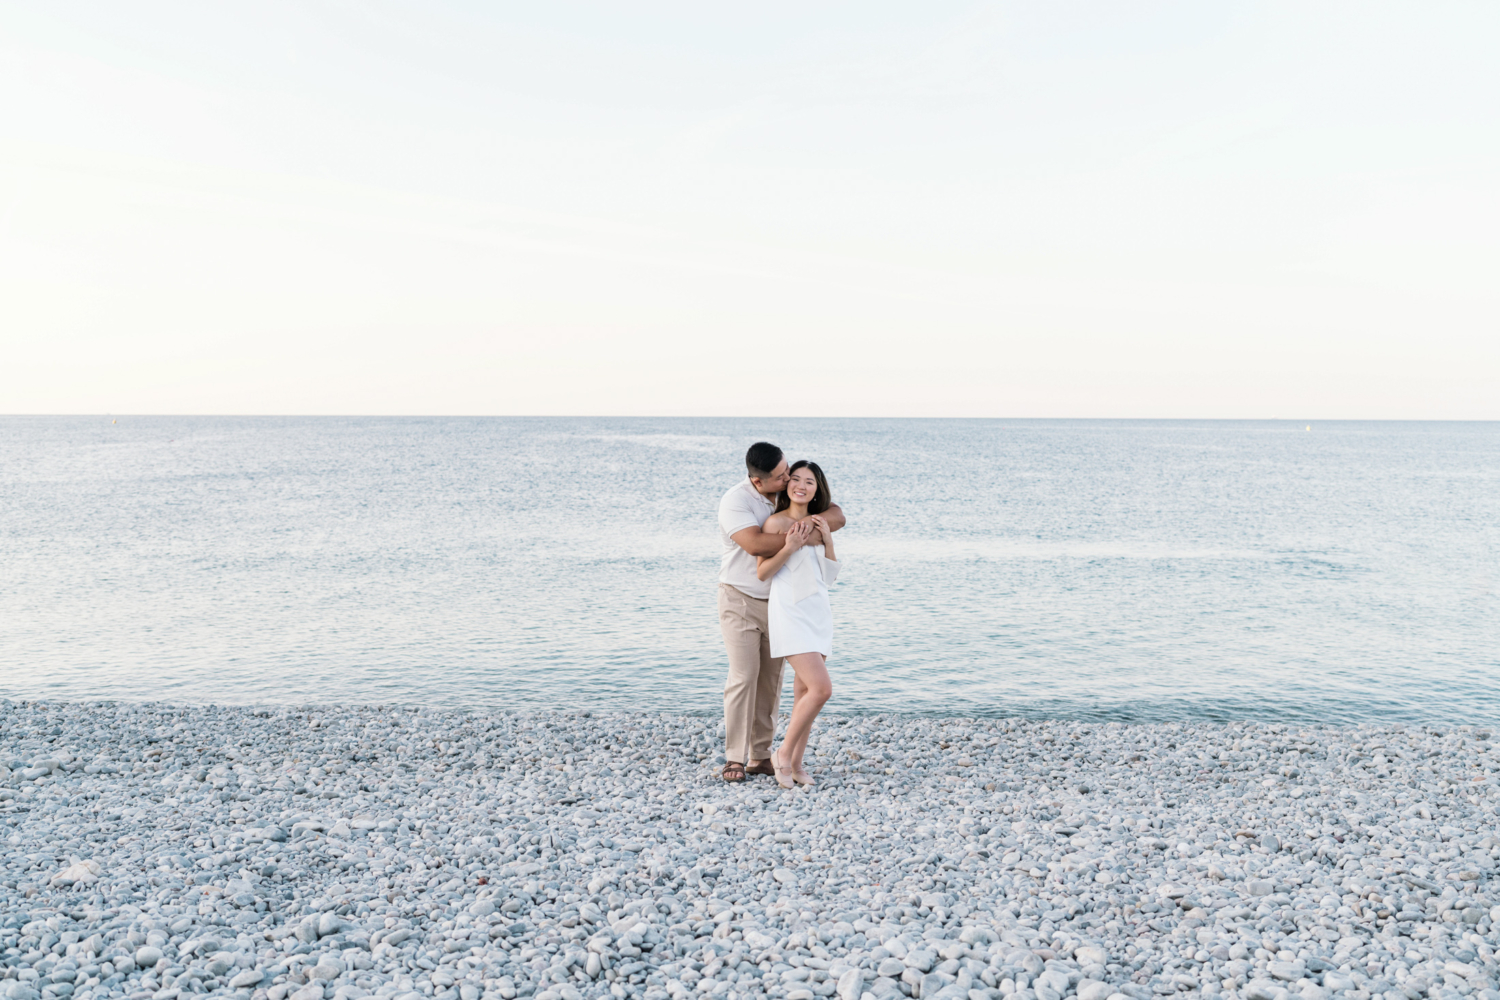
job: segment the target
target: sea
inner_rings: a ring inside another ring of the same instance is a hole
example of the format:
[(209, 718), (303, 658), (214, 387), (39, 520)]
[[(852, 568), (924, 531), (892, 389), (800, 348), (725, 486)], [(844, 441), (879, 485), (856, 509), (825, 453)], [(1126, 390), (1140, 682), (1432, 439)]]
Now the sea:
[(760, 438), (821, 464), (849, 524), (839, 534), (831, 713), (1139, 721), (1234, 720), (1458, 726), (1500, 722), (1500, 423), (677, 418), (0, 417), (0, 700), (121, 700), (291, 706), (349, 703), (520, 711), (718, 712), (726, 663), (717, 623), (718, 499), (744, 476), (743, 451)]

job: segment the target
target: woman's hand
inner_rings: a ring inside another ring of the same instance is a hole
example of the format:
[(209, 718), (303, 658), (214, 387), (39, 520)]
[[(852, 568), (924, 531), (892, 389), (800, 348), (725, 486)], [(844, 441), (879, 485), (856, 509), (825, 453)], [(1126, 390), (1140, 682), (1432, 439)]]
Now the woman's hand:
[(779, 571), (796, 551), (806, 545), (811, 534), (812, 526), (805, 521), (792, 524), (785, 533), (782, 547), (772, 556), (757, 556), (757, 578), (763, 581), (769, 579)]
[(813, 523), (815, 529), (819, 534), (821, 543), (826, 547), (832, 545), (832, 533), (825, 519), (819, 515), (811, 515), (807, 520)]

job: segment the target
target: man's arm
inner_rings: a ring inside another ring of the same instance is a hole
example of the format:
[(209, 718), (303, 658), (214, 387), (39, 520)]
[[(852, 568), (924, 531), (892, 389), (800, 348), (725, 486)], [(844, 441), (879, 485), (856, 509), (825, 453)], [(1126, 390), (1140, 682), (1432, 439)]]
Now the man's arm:
[[(774, 556), (780, 551), (785, 541), (785, 533), (767, 532), (761, 527), (747, 527), (730, 536), (732, 540), (748, 553), (754, 556), (766, 558)], [(832, 505), (821, 515), (832, 531), (838, 530), (845, 525), (846, 521), (841, 509), (836, 505)]]
[(780, 551), (785, 543), (785, 535), (781, 533), (766, 533), (761, 526), (753, 526), (742, 529), (729, 537), (750, 555), (760, 557), (772, 557)]

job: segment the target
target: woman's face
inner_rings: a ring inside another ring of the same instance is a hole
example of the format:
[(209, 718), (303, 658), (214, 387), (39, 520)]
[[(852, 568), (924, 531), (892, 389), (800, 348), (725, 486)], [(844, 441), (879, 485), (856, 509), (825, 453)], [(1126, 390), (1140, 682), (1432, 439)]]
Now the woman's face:
[(788, 495), (792, 502), (802, 505), (808, 504), (816, 497), (817, 487), (816, 479), (810, 469), (803, 467), (790, 473), (790, 480), (787, 487)]

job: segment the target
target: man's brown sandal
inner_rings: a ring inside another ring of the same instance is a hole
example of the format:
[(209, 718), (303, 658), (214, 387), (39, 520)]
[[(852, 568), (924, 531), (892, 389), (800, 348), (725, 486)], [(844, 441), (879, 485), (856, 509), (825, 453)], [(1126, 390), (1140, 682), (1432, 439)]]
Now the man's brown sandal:
[(774, 767), (769, 758), (758, 763), (746, 768), (746, 774), (752, 774), (767, 775), (774, 776), (775, 772)]
[(738, 762), (729, 761), (722, 767), (721, 776), (724, 781), (732, 783), (741, 782), (745, 780), (746, 770), (743, 764)]

